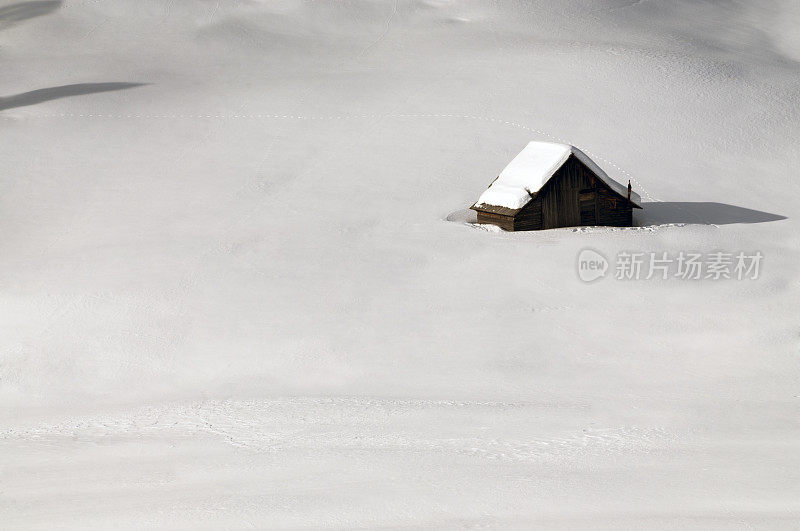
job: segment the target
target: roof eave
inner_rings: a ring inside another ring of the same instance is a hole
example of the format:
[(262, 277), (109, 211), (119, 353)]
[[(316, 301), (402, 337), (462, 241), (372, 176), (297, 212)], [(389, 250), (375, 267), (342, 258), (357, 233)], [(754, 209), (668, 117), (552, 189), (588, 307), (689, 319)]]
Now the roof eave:
[(509, 216), (514, 216), (522, 209), (510, 209), (506, 207), (484, 204), (480, 205), (476, 203), (469, 208), (473, 211), (487, 213), (496, 215)]

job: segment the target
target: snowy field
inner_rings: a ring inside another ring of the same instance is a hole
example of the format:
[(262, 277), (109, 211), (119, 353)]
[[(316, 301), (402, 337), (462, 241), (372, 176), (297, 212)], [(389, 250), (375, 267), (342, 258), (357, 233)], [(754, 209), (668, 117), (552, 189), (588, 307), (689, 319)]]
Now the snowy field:
[[(795, 0), (56, 0), (0, 2), (0, 528), (210, 528), (385, 527), (797, 529), (800, 524), (800, 60), (800, 4)], [(495, 232), (471, 225), (467, 209), (510, 160), (532, 139), (578, 145), (620, 184), (630, 181), (645, 206), (632, 229), (583, 228), (526, 233)], [(615, 278), (615, 258), (622, 253), (762, 253), (757, 279)], [(589, 247), (610, 261), (608, 276), (586, 284), (577, 275), (578, 254)]]

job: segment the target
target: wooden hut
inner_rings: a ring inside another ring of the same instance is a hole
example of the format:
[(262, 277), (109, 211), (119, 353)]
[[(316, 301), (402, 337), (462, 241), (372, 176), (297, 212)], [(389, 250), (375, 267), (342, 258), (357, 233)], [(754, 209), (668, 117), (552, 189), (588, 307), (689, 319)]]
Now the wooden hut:
[(508, 231), (535, 230), (575, 226), (632, 226), (632, 210), (640, 207), (641, 197), (632, 190), (629, 182), (627, 187), (610, 178), (603, 170), (586, 155), (574, 146), (545, 142), (531, 142), (511, 162), (492, 183), (471, 208), (477, 212), (478, 222), (496, 225)]

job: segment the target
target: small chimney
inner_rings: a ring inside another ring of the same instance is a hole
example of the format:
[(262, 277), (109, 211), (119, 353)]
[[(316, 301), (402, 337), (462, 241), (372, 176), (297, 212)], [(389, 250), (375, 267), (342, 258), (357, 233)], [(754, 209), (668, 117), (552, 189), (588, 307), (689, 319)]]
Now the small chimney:
[(632, 189), (630, 179), (628, 183), (627, 193), (627, 197), (628, 201), (630, 201)]

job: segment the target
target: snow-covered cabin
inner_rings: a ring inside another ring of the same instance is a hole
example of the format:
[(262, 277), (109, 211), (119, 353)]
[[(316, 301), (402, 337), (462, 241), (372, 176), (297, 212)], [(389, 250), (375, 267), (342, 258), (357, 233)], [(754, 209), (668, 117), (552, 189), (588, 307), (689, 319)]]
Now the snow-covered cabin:
[(586, 225), (632, 226), (632, 208), (641, 208), (641, 197), (631, 190), (630, 182), (625, 186), (612, 179), (593, 161), (585, 154), (574, 146), (564, 144), (544, 142), (530, 142), (499, 175), (471, 208), (477, 212), (478, 222), (496, 225), (508, 231), (533, 230)]

